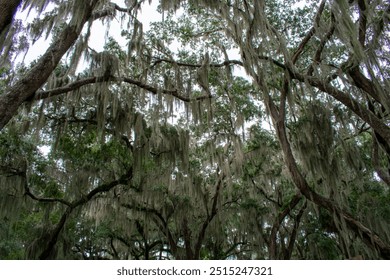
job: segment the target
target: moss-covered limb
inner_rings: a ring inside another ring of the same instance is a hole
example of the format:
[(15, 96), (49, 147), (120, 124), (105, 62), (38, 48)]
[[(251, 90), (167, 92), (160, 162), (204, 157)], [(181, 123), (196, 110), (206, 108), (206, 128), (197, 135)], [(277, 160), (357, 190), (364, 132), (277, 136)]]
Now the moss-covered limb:
[(34, 200), (45, 203), (60, 203), (69, 207), (73, 206), (71, 205), (73, 204), (63, 199), (57, 198), (49, 198), (39, 197), (33, 194), (28, 186), (27, 182), (25, 185), (25, 194)]
[(328, 31), (326, 32), (325, 36), (322, 37), (320, 42), (317, 47), (315, 54), (313, 58), (313, 62), (309, 67), (307, 73), (307, 75), (311, 76), (313, 73), (315, 64), (319, 64), (322, 60), (321, 56), (325, 48), (325, 46), (332, 37), (334, 33), (335, 29), (335, 22), (333, 14), (331, 17), (331, 24)]
[[(170, 59), (158, 58), (153, 63), (150, 68), (152, 68), (158, 64), (165, 62), (167, 63), (174, 64), (178, 66), (180, 66), (192, 68), (198, 68), (202, 67), (202, 64), (197, 64), (187, 63), (175, 61)], [(242, 66), (243, 64), (241, 61), (237, 60), (227, 60), (220, 63), (210, 63), (209, 66), (212, 67), (218, 68), (223, 67), (234, 65), (237, 65)]]
[(141, 81), (126, 77), (87, 77), (68, 84), (62, 87), (57, 88), (45, 91), (39, 91), (30, 99), (35, 100), (40, 100), (49, 98), (53, 97), (74, 91), (84, 86), (92, 84), (107, 82), (122, 82), (137, 86), (138, 87), (144, 89), (153, 94), (157, 94), (160, 92), (163, 94), (173, 96), (178, 99), (185, 102), (189, 102), (195, 100), (202, 100), (211, 98), (207, 95), (204, 95), (193, 97), (182, 96), (178, 90), (169, 90), (163, 89), (161, 90), (157, 88), (142, 82)]
[(382, 93), (386, 90), (380, 88), (380, 87), (371, 80), (368, 78), (360, 71), (358, 66), (357, 66), (350, 68), (347, 70), (347, 74), (351, 77), (355, 85), (359, 88), (365, 92), (370, 96), (376, 101), (383, 105), (385, 109), (390, 109), (390, 103), (387, 96)]
[(362, 47), (364, 48), (366, 39), (367, 27), (367, 14), (366, 16), (367, 5), (366, 0), (358, 0), (357, 3), (358, 3), (359, 11), (359, 41)]
[(69, 205), (68, 205), (66, 209), (62, 215), (60, 220), (49, 234), (49, 238), (45, 242), (45, 246), (37, 258), (41, 259), (47, 259), (53, 257), (53, 251), (58, 239), (60, 234), (64, 227), (66, 222), (73, 211), (77, 208), (87, 203), (91, 200), (97, 195), (101, 193), (107, 192), (119, 185), (124, 185), (129, 183), (132, 178), (133, 174), (133, 169), (131, 168), (123, 175), (117, 180), (107, 183), (101, 185), (97, 187), (92, 190), (86, 195), (76, 200)]

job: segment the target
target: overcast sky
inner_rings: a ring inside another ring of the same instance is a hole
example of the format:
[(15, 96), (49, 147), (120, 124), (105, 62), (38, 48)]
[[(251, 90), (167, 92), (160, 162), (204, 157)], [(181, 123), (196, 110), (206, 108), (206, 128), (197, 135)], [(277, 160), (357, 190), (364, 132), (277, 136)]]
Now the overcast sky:
[[(151, 5), (146, 0), (138, 14), (138, 18), (143, 24), (143, 30), (147, 31), (151, 22), (158, 21), (162, 18), (162, 15), (157, 12), (158, 1), (152, 1)], [(98, 20), (94, 22), (89, 43), (89, 46), (97, 51), (102, 51), (106, 40), (107, 32), (107, 26)], [(43, 38), (39, 40), (33, 45), (31, 45), (24, 59), (25, 64), (28, 64), (35, 59), (36, 59), (46, 51), (51, 40), (51, 36), (46, 40)], [(121, 29), (126, 28), (125, 23), (121, 27), (120, 16), (120, 12), (117, 12), (117, 16), (113, 21), (112, 20), (108, 35), (114, 37), (125, 49), (126, 45), (126, 41), (121, 36)], [(37, 14), (33, 11), (28, 15), (27, 11), (16, 14), (16, 18), (20, 19), (25, 22), (31, 22)], [(120, 7), (125, 7), (124, 0), (115, 0), (111, 2), (117, 3)], [(16, 60), (16, 62), (21, 62), (24, 58), (19, 56)]]

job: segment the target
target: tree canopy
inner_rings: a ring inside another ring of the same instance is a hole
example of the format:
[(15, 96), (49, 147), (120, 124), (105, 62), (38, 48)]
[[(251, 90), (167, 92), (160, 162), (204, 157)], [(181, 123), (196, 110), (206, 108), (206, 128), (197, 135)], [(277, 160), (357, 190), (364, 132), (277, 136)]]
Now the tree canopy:
[[(242, 0), (135, 0), (121, 1), (99, 0), (24, 0), (14, 1), (0, 0), (0, 79), (0, 259), (354, 259), (390, 259), (390, 29), (390, 2), (381, 0), (324, 0), (320, 1)], [(161, 17), (145, 28), (139, 14), (152, 2), (157, 3)], [(34, 43), (43, 43), (48, 48), (30, 64), (19, 61)], [(102, 51), (92, 48), (96, 26), (104, 26), (106, 34)], [(21, 20), (19, 15), (29, 13), (28, 20)]]

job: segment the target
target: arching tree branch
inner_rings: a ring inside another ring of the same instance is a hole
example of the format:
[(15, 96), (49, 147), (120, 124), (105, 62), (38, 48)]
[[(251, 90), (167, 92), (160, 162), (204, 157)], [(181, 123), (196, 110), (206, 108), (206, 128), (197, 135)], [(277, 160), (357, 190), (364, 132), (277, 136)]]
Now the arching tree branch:
[(174, 90), (159, 89), (155, 87), (151, 86), (140, 81), (125, 77), (106, 77), (92, 77), (84, 78), (68, 84), (62, 87), (57, 88), (45, 91), (38, 91), (32, 98), (32, 100), (40, 100), (52, 97), (71, 92), (80, 88), (86, 85), (104, 82), (122, 82), (130, 84), (146, 90), (153, 94), (158, 94), (159, 92), (167, 95), (171, 95), (182, 101), (187, 102), (194, 100), (202, 100), (212, 98), (208, 95), (204, 95), (193, 97), (189, 97), (181, 95), (178, 90), (174, 89)]
[(77, 208), (87, 203), (98, 194), (110, 191), (110, 190), (119, 185), (124, 184), (128, 184), (133, 176), (133, 170), (131, 167), (128, 171), (117, 180), (107, 183), (101, 185), (97, 187), (92, 190), (86, 195), (76, 200), (69, 205), (68, 206), (65, 211), (62, 215), (60, 220), (55, 227), (50, 233), (49, 239), (45, 240), (46, 244), (39, 256), (39, 259), (48, 259), (52, 254), (52, 252), (60, 234), (68, 218), (73, 211)]

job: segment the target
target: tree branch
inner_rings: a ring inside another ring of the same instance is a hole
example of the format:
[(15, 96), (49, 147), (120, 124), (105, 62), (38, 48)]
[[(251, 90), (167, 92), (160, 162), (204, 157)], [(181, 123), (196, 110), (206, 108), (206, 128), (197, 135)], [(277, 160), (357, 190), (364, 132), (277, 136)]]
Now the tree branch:
[(367, 27), (367, 20), (366, 11), (367, 7), (366, 0), (358, 0), (359, 14), (359, 41), (363, 49), (365, 46), (366, 35)]
[(307, 83), (326, 93), (327, 93), (346, 106), (364, 121), (371, 126), (374, 131), (378, 133), (386, 142), (390, 143), (390, 128), (376, 116), (366, 108), (359, 102), (355, 100), (352, 96), (348, 95), (342, 91), (323, 81), (315, 77), (303, 75), (294, 70), (290, 68), (289, 69), (292, 78), (299, 80), (300, 82)]
[(198, 235), (198, 238), (195, 247), (194, 255), (199, 257), (201, 247), (206, 231), (206, 230), (210, 223), (218, 213), (218, 206), (217, 208), (219, 196), (222, 188), (223, 182), (224, 177), (225, 179), (225, 174), (221, 174), (221, 175), (216, 185), (216, 190), (213, 198), (213, 202), (211, 210), (211, 212), (203, 223)]
[(307, 206), (307, 202), (306, 200), (304, 204), (302, 207), (299, 211), (295, 219), (294, 226), (291, 234), (290, 235), (288, 247), (284, 255), (284, 259), (287, 260), (291, 259), (291, 257), (295, 243), (296, 238), (300, 222), (305, 210)]
[(189, 97), (180, 95), (179, 91), (175, 89), (173, 90), (159, 89), (155, 87), (151, 86), (140, 81), (125, 77), (101, 77), (88, 77), (71, 83), (62, 87), (57, 88), (45, 91), (40, 91), (36, 92), (34, 96), (32, 96), (31, 100), (40, 100), (56, 96), (76, 90), (86, 85), (104, 82), (122, 82), (130, 84), (146, 90), (153, 94), (157, 94), (160, 92), (166, 95), (171, 95), (182, 101), (186, 102), (190, 102), (194, 100), (204, 100), (212, 97), (208, 95), (204, 95), (193, 97)]
[(297, 204), (301, 201), (302, 197), (301, 193), (300, 192), (296, 194), (295, 194), (293, 198), (290, 201), (287, 207), (279, 213), (272, 227), (271, 232), (269, 246), (269, 258), (272, 260), (276, 259), (277, 255), (276, 246), (277, 233), (280, 226), (283, 221), (288, 214), (295, 208)]
[(33, 194), (30, 189), (27, 185), (27, 182), (25, 185), (25, 194), (34, 200), (39, 201), (37, 202), (51, 203), (56, 202), (61, 203), (69, 207), (73, 206), (71, 205), (73, 204), (63, 199), (55, 198), (44, 198), (38, 197)]
[[(155, 60), (151, 67), (151, 68), (160, 63), (164, 62), (174, 64), (180, 66), (195, 68), (199, 68), (202, 67), (202, 64), (197, 64), (178, 62), (173, 60), (161, 58), (159, 58)], [(218, 68), (232, 65), (236, 65), (243, 66), (243, 64), (241, 61), (237, 60), (227, 60), (221, 63), (211, 63), (207, 66)]]
[(52, 254), (52, 252), (60, 234), (68, 218), (74, 209), (88, 202), (95, 196), (100, 193), (107, 192), (117, 186), (121, 184), (127, 184), (131, 179), (133, 175), (133, 170), (131, 167), (127, 172), (118, 179), (109, 183), (103, 184), (92, 190), (85, 196), (80, 198), (69, 205), (61, 217), (60, 221), (57, 224), (54, 229), (50, 234), (49, 240), (45, 240), (46, 244), (45, 248), (43, 250), (39, 256), (39, 259), (48, 259)]
[(325, 6), (326, 0), (322, 0), (319, 7), (316, 15), (315, 18), (313, 26), (308, 32), (299, 45), (294, 53), (292, 57), (292, 63), (295, 64), (302, 53), (305, 47), (315, 33), (316, 31), (316, 29), (319, 24), (321, 16), (323, 12)]
[(322, 61), (321, 56), (323, 51), (326, 44), (334, 34), (335, 28), (334, 16), (332, 14), (332, 20), (331, 25), (328, 31), (325, 35), (321, 40), (318, 46), (315, 54), (313, 59), (313, 63), (310, 65), (308, 70), (307, 75), (311, 76), (314, 70), (314, 64), (318, 64)]

